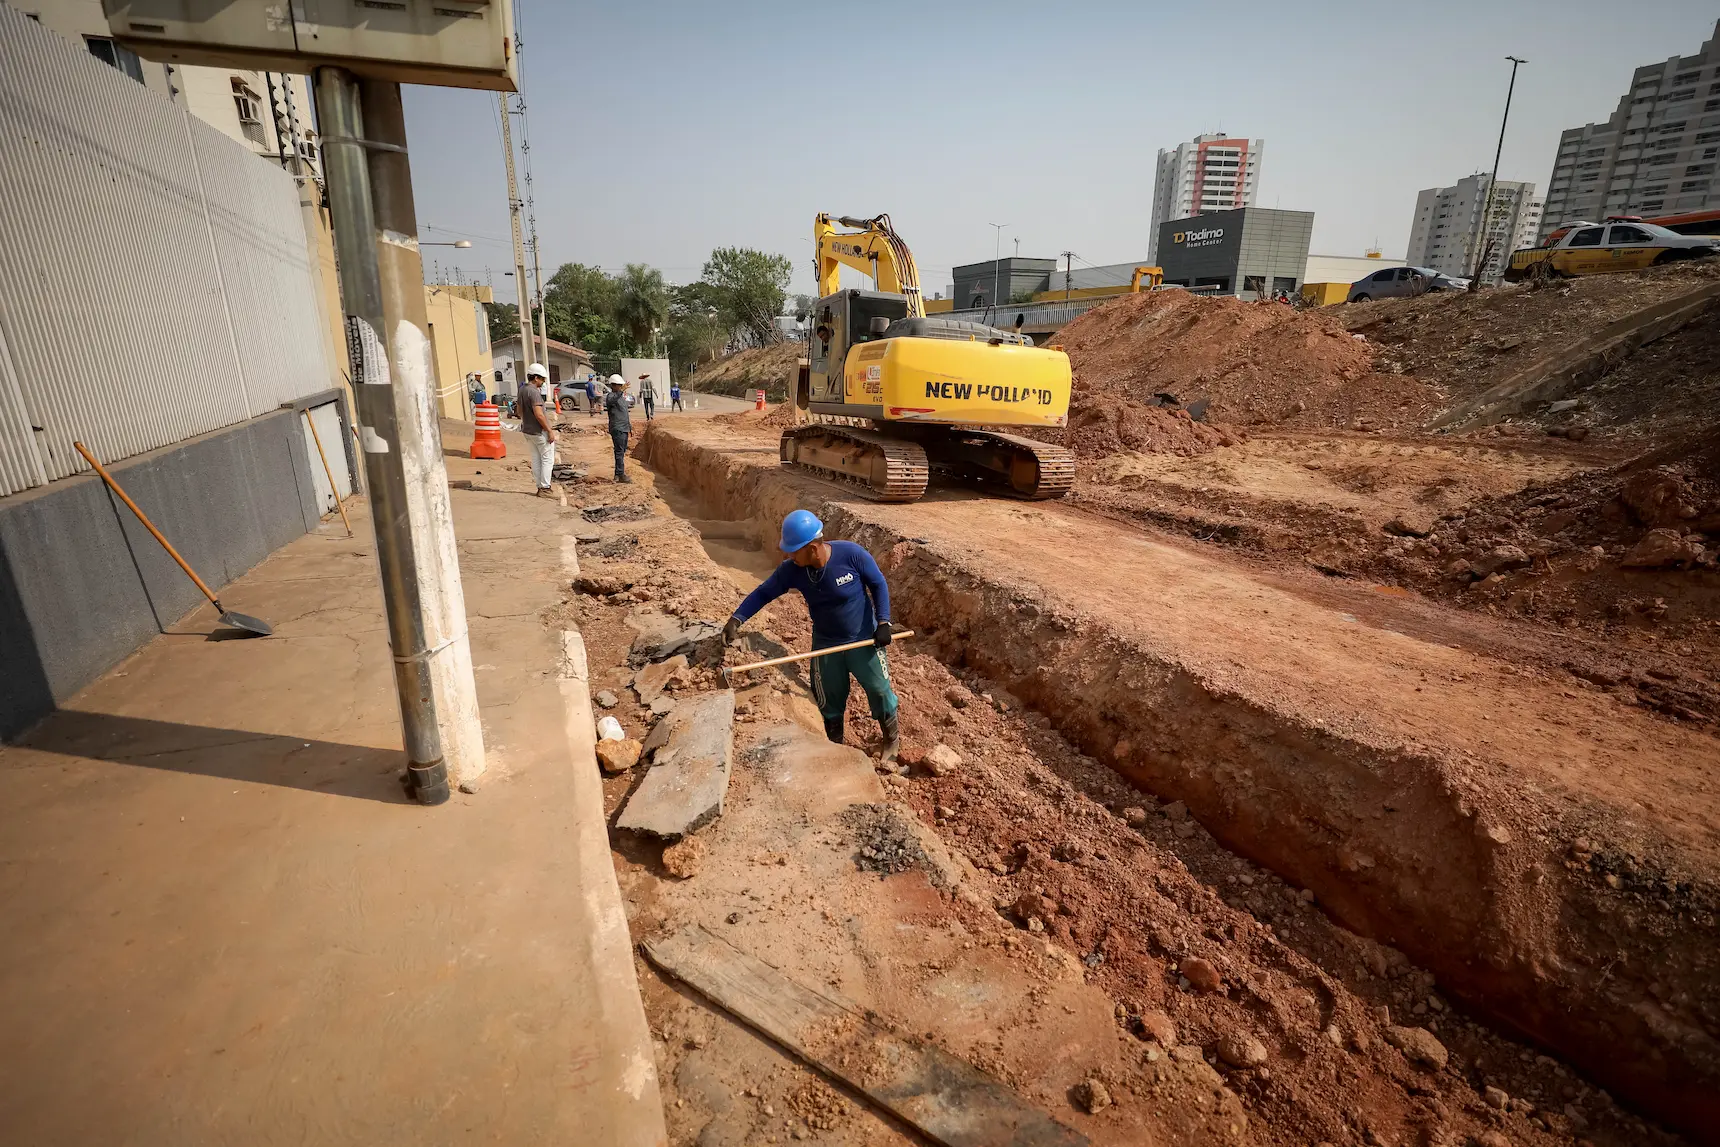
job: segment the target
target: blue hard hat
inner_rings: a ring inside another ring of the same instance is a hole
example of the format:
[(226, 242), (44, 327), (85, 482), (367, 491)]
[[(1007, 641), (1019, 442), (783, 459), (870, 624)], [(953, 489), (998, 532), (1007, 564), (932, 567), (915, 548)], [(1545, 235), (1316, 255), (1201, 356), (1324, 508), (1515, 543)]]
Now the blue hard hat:
[(780, 549), (786, 553), (792, 553), (822, 537), (823, 529), (822, 522), (811, 512), (804, 510), (796, 510), (787, 515), (783, 521), (780, 543)]

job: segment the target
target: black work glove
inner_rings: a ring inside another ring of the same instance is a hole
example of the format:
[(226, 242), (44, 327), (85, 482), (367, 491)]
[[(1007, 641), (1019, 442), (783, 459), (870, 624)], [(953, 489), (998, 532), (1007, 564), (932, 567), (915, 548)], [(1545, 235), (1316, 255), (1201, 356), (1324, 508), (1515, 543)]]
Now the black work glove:
[(731, 617), (724, 627), (722, 637), (725, 645), (733, 644), (737, 638), (742, 623), (738, 619)]
[(879, 623), (875, 631), (873, 640), (875, 645), (880, 648), (890, 645), (893, 638), (893, 632), (891, 624), (887, 619)]

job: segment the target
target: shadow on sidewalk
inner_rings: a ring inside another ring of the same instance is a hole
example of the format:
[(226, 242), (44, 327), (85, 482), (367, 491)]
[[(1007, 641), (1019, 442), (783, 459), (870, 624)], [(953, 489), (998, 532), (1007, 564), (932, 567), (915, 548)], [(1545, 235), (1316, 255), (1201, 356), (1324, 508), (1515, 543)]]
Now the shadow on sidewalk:
[(407, 759), (401, 750), (376, 748), (74, 710), (58, 710), (17, 743), (21, 748), (129, 765), (321, 792), (393, 804), (410, 804), (397, 778)]

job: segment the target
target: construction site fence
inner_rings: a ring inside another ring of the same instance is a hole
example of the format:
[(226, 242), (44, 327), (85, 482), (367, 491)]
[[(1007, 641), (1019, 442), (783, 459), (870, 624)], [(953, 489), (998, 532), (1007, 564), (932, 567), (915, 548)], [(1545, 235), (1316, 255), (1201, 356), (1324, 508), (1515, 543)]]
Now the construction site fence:
[(326, 353), (326, 325), (298, 186), (291, 174), (7, 4), (0, 4), (0, 313), (0, 497), (88, 469), (71, 444), (78, 439), (109, 463), (251, 419), (338, 383)]

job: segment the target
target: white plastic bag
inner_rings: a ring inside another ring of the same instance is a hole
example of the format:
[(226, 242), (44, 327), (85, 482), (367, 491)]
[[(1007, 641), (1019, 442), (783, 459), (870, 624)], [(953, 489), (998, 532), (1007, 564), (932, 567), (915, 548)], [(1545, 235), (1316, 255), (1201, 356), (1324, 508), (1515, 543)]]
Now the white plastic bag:
[(621, 741), (626, 739), (624, 731), (615, 717), (611, 716), (604, 716), (596, 724), (597, 735), (600, 740), (606, 740)]

